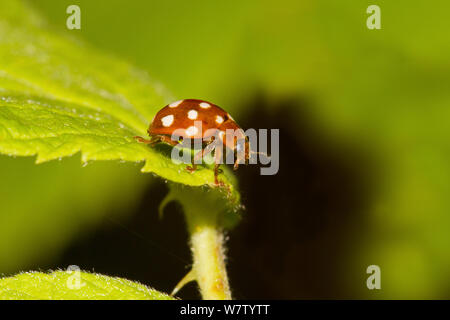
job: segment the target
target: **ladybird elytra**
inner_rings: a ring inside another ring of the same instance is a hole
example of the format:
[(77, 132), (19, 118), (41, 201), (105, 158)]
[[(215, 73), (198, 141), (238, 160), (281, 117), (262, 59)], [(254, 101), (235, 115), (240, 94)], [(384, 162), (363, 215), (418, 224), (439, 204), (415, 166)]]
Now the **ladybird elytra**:
[[(169, 144), (175, 146), (180, 142), (172, 140), (171, 137), (175, 130), (182, 139), (202, 139), (205, 147), (195, 155), (194, 159), (202, 158), (206, 154), (214, 150), (215, 168), (214, 166), (215, 185), (222, 185), (218, 180), (219, 168), (223, 156), (223, 152), (222, 148), (212, 148), (213, 137), (218, 137), (225, 148), (234, 152), (239, 148), (239, 140), (244, 141), (245, 152), (239, 152), (234, 164), (234, 169), (238, 168), (239, 164), (244, 163), (249, 159), (250, 147), (244, 132), (229, 114), (225, 110), (214, 104), (203, 100), (195, 99), (184, 99), (169, 104), (162, 108), (154, 117), (147, 131), (149, 135), (150, 139), (147, 140), (141, 137), (134, 137), (140, 142), (152, 145), (160, 142)], [(196, 164), (186, 167), (191, 172), (196, 170)], [(211, 135), (211, 131), (218, 134)]]

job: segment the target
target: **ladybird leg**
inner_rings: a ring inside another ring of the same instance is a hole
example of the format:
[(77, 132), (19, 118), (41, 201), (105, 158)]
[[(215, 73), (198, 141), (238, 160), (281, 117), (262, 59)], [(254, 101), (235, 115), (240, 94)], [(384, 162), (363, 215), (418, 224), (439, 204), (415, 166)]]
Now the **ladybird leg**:
[(236, 170), (237, 170), (239, 166), (242, 162), (244, 164), (246, 163), (244, 158), (239, 156), (239, 155), (238, 153), (234, 164), (234, 165), (233, 169)]
[(215, 164), (214, 171), (214, 173), (215, 185), (221, 187), (225, 186), (225, 183), (223, 181), (219, 181), (218, 177), (219, 173), (220, 173), (224, 172), (220, 169), (219, 168), (220, 164)]
[(186, 169), (191, 173), (196, 171), (197, 169), (197, 164), (195, 162), (203, 157), (203, 153), (204, 149), (202, 149), (202, 150), (196, 153), (193, 160), (192, 166), (187, 166)]
[(187, 166), (186, 168), (189, 172), (193, 172), (197, 169), (197, 165), (198, 164), (194, 163), (200, 159), (203, 159), (204, 155), (209, 153), (214, 149), (215, 145), (215, 144), (210, 142), (207, 146), (200, 151), (195, 154), (194, 158), (194, 162), (192, 166)]
[(234, 162), (233, 170), (234, 170), (236, 171), (241, 163), (244, 163), (245, 165), (245, 161), (242, 161), (242, 159), (236, 159), (235, 164)]
[(148, 140), (142, 137), (138, 136), (134, 136), (133, 138), (137, 141), (141, 143), (148, 144), (152, 144), (154, 143), (153, 139), (148, 139)]
[(202, 159), (204, 156), (205, 155), (211, 152), (215, 148), (215, 144), (211, 142), (209, 144), (204, 147), (206, 148), (204, 148), (200, 151), (194, 156), (194, 161), (197, 160)]
[(186, 170), (190, 172), (191, 173), (195, 172), (197, 169), (197, 164), (193, 163), (192, 166), (186, 166)]
[(214, 173), (215, 185), (218, 186), (224, 186), (224, 184), (223, 182), (218, 180), (218, 176), (220, 172), (222, 172), (219, 168), (222, 158), (222, 149), (220, 148), (216, 148), (215, 151), (215, 162)]
[(138, 142), (147, 144), (151, 146), (152, 146), (160, 142), (161, 142), (161, 137), (163, 136), (155, 135), (151, 136), (150, 137), (148, 140), (143, 138), (139, 136), (135, 136), (134, 139), (136, 139)]
[(219, 164), (215, 164), (214, 171), (214, 173), (215, 185), (219, 185), (218, 176), (218, 172)]
[(158, 135), (159, 141), (166, 143), (170, 145), (175, 146), (179, 144), (179, 142), (177, 141), (172, 140), (169, 136), (164, 135), (160, 135), (159, 137)]
[(239, 160), (236, 160), (234, 164), (233, 170), (234, 168), (235, 172), (238, 168), (240, 163), (239, 164)]

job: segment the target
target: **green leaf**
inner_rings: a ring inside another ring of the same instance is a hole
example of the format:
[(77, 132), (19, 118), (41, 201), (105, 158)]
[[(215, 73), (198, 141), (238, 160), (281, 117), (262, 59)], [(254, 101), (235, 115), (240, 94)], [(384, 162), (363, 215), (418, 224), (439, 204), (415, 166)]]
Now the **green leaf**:
[[(38, 163), (73, 155), (81, 151), (82, 163), (94, 160), (115, 160), (135, 162), (146, 162), (141, 171), (154, 173), (166, 179), (192, 186), (197, 186), (214, 183), (213, 170), (204, 166), (192, 174), (185, 170), (185, 165), (174, 164), (169, 157), (158, 150), (136, 142), (132, 137), (137, 135), (145, 136), (147, 128), (152, 118), (161, 107), (174, 99), (163, 88), (161, 84), (153, 80), (146, 74), (119, 60), (100, 53), (84, 44), (52, 33), (46, 25), (21, 2), (10, 0), (0, 3), (0, 12), (10, 12), (0, 18), (0, 153), (15, 156), (37, 156), (36, 162)], [(231, 190), (235, 189), (226, 177), (221, 177)], [(33, 17), (26, 19), (23, 15)]]
[(129, 299), (132, 300), (173, 300), (171, 296), (157, 291), (139, 283), (120, 278), (85, 272), (65, 271), (56, 271), (48, 274), (40, 272), (30, 272), (22, 273), (12, 277), (0, 279), (0, 300), (21, 300), (25, 299), (40, 300), (123, 300)]

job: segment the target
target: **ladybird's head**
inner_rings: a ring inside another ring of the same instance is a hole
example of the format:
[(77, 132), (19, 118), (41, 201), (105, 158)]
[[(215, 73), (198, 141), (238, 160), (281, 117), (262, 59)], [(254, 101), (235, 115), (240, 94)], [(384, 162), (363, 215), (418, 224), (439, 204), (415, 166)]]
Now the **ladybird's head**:
[(250, 157), (250, 147), (248, 138), (245, 134), (243, 130), (233, 121), (228, 121), (219, 126), (219, 137), (225, 147), (235, 153), (235, 169), (240, 164), (245, 164)]

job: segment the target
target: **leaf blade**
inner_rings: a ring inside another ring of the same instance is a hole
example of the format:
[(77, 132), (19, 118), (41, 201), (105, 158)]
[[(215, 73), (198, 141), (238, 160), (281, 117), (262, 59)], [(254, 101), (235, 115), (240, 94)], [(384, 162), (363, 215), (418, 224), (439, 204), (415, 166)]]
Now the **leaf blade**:
[(77, 274), (73, 271), (55, 271), (50, 273), (34, 272), (29, 272), (23, 273), (10, 277), (0, 279), (0, 299), (5, 300), (20, 300), (24, 299), (41, 300), (114, 300), (132, 299), (133, 300), (173, 300), (174, 298), (142, 284), (121, 278), (107, 276), (99, 274), (84, 272)]

